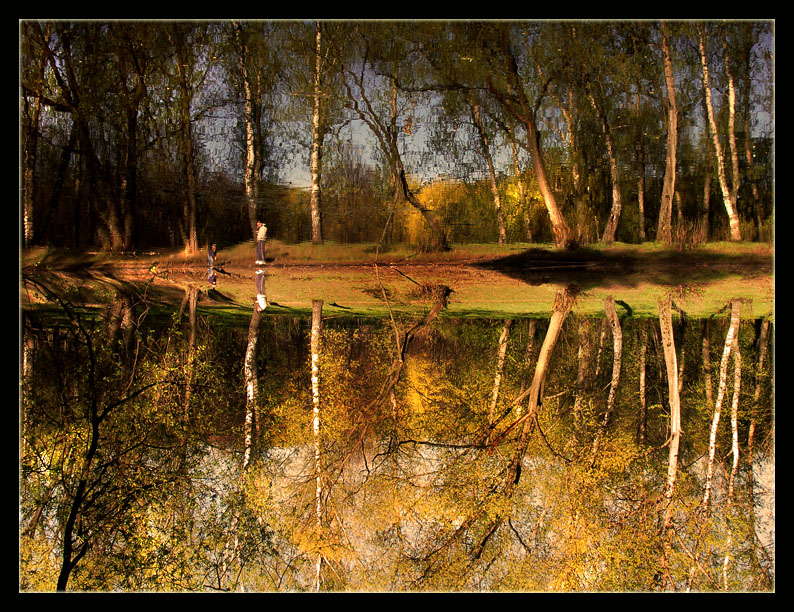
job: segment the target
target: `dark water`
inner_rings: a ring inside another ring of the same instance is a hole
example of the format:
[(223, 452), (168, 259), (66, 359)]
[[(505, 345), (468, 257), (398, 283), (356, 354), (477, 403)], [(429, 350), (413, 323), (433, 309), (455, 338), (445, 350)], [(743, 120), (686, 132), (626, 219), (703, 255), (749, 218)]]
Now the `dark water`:
[[(119, 294), (97, 309), (74, 308), (50, 295), (50, 309), (23, 312), (20, 420), (20, 590), (255, 591), (764, 591), (774, 590), (774, 323), (740, 301), (701, 317), (689, 316), (674, 292), (657, 316), (637, 316), (617, 292), (600, 317), (576, 314), (577, 292), (560, 289), (548, 305), (548, 316), (463, 319), (447, 316), (443, 291), (418, 314), (370, 318), (327, 315), (327, 304), (316, 301), (314, 315), (301, 317), (253, 307), (247, 319), (237, 322), (197, 309), (194, 291), (178, 307), (163, 311)], [(673, 340), (665, 357), (665, 313)], [(680, 405), (680, 435), (676, 421), (674, 405)]]

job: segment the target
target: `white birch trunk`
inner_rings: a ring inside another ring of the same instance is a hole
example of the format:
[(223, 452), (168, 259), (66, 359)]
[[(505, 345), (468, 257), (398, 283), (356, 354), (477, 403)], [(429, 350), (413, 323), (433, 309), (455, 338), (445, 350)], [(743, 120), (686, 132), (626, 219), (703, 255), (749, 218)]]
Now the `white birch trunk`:
[[(725, 166), (725, 157), (717, 128), (711, 93), (712, 89), (705, 44), (705, 34), (702, 24), (698, 24), (698, 33), (703, 85), (707, 114), (715, 155), (717, 174), (729, 223), (731, 240), (741, 240), (741, 236), (738, 216), (736, 208), (736, 196), (739, 184), (738, 173), (738, 158), (735, 153), (731, 156), (736, 162), (733, 186), (729, 187), (727, 180)], [(735, 152), (735, 137), (733, 128), (735, 113), (735, 95), (733, 91), (732, 79), (729, 78), (730, 83), (729, 87), (728, 106), (731, 148)]]
[(321, 78), (322, 70), (322, 42), (320, 21), (316, 24), (315, 51), (315, 59), (312, 125), (311, 174), (311, 192), (310, 199), (312, 234), (312, 244), (319, 244), (323, 243), (321, 216), (321, 170), (323, 139)]
[(727, 387), (727, 373), (729, 357), (734, 343), (734, 339), (738, 334), (740, 320), (741, 302), (734, 299), (731, 304), (731, 315), (729, 327), (727, 332), (720, 365), (720, 371), (718, 391), (712, 421), (709, 440), (709, 450), (702, 508), (707, 511), (709, 507), (711, 497), (717, 434), (720, 417), (722, 403)]
[(504, 370), (508, 341), (512, 324), (512, 320), (504, 320), (503, 327), (499, 341), (496, 371), (493, 384), (489, 409), (489, 424), (493, 424), (495, 412), (497, 404)]
[(311, 390), (313, 410), (313, 426), (315, 469), (315, 513), (317, 533), (317, 544), (318, 548), (315, 572), (315, 591), (319, 591), (321, 582), (323, 529), (322, 512), (323, 483), (322, 454), (320, 432), (320, 371), (319, 367), (321, 346), (323, 300), (312, 300), (312, 317), (310, 347), (311, 357)]
[(733, 352), (734, 360), (734, 387), (731, 408), (732, 455), (732, 468), (730, 474), (728, 485), (728, 502), (732, 502), (734, 494), (735, 481), (738, 469), (740, 454), (738, 439), (738, 409), (740, 397), (741, 383), (741, 355), (738, 342), (738, 338), (734, 338)]

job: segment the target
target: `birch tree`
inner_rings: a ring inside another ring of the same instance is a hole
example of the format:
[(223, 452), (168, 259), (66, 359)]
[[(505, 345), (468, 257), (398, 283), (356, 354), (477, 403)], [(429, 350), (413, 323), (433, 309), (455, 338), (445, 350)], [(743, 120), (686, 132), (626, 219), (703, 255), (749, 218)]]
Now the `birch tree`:
[(318, 20), (315, 24), (315, 63), (313, 79), (312, 137), (311, 162), (311, 194), (310, 198), (311, 216), (311, 240), (313, 244), (322, 244), (323, 238), (321, 212), (322, 208), (321, 187), (321, 168), (325, 125), (324, 98), (327, 94), (323, 93), (323, 77), (324, 67), (321, 24)]
[(718, 427), (721, 415), (722, 404), (726, 393), (727, 385), (727, 375), (729, 360), (739, 328), (741, 309), (741, 300), (731, 300), (731, 308), (730, 321), (723, 348), (719, 369), (718, 389), (710, 429), (708, 454), (704, 490), (701, 506), (704, 511), (709, 512), (713, 484), (714, 464), (716, 452)]
[[(728, 93), (725, 101), (728, 118), (727, 139), (729, 144), (730, 160), (726, 159), (726, 155), (720, 138), (715, 116), (712, 94), (713, 88), (708, 59), (705, 28), (702, 23), (697, 23), (698, 45), (702, 74), (702, 81), (709, 128), (712, 139), (717, 175), (729, 223), (731, 240), (741, 240), (740, 226), (737, 208), (739, 184), (740, 184), (738, 154), (735, 133), (736, 100), (734, 79), (732, 75), (731, 60), (727, 47), (727, 43), (723, 40), (724, 57), (724, 67)], [(729, 160), (732, 180), (729, 185), (726, 169)]]
[(322, 316), (323, 300), (312, 300), (312, 307), (311, 333), (310, 341), (311, 369), (311, 392), (313, 416), (312, 423), (314, 450), (315, 487), (314, 510), (316, 523), (317, 555), (315, 566), (314, 587), (315, 592), (320, 590), (324, 557), (323, 545), (324, 537), (323, 511), (322, 504), (325, 493), (323, 481), (321, 426), (320, 369), (322, 326)]

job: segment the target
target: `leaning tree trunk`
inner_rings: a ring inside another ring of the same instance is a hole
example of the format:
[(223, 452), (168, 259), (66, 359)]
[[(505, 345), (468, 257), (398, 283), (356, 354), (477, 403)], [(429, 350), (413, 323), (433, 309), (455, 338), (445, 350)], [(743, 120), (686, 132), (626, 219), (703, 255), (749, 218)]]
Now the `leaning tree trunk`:
[(740, 224), (736, 207), (739, 183), (738, 168), (738, 157), (736, 152), (734, 122), (735, 118), (735, 95), (732, 78), (728, 69), (728, 57), (726, 52), (725, 61), (729, 84), (729, 93), (727, 103), (729, 119), (729, 139), (732, 155), (732, 164), (733, 177), (732, 186), (729, 187), (726, 174), (726, 158), (719, 138), (711, 94), (712, 89), (705, 44), (705, 35), (702, 24), (698, 24), (699, 47), (702, 72), (702, 81), (709, 126), (711, 134), (718, 178), (729, 223), (731, 240), (741, 240)]
[(524, 89), (520, 84), (521, 78), (519, 74), (518, 66), (509, 41), (507, 29), (504, 29), (501, 43), (505, 73), (509, 81), (507, 93), (498, 89), (492, 79), (488, 76), (488, 85), (491, 92), (513, 117), (525, 125), (527, 149), (530, 155), (538, 186), (545, 203), (554, 235), (555, 245), (559, 248), (569, 247), (572, 243), (572, 234), (557, 202), (548, 178), (541, 143), (541, 135), (537, 127), (537, 119), (533, 106), (527, 98)]
[(710, 432), (708, 457), (706, 469), (706, 477), (702, 507), (705, 511), (709, 510), (711, 497), (718, 426), (720, 418), (722, 403), (727, 387), (727, 375), (728, 363), (735, 338), (738, 334), (740, 320), (741, 300), (731, 300), (731, 315), (720, 364), (718, 390)]

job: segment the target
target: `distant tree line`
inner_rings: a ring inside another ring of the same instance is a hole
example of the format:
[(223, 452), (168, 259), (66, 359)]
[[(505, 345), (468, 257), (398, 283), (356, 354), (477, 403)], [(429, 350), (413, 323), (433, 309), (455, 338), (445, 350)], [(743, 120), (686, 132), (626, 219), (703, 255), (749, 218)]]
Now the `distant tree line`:
[(251, 239), (256, 218), (265, 218), (271, 236), (287, 241), (409, 242), (428, 250), (448, 248), (450, 242), (552, 242), (559, 247), (597, 242), (700, 242), (708, 240), (770, 240), (773, 226), (774, 34), (771, 22), (660, 22), (278, 21), (154, 22), (132, 21), (21, 21), (20, 26), (20, 215), (22, 244), (119, 251), (161, 247), (195, 251), (208, 242), (231, 244)]

